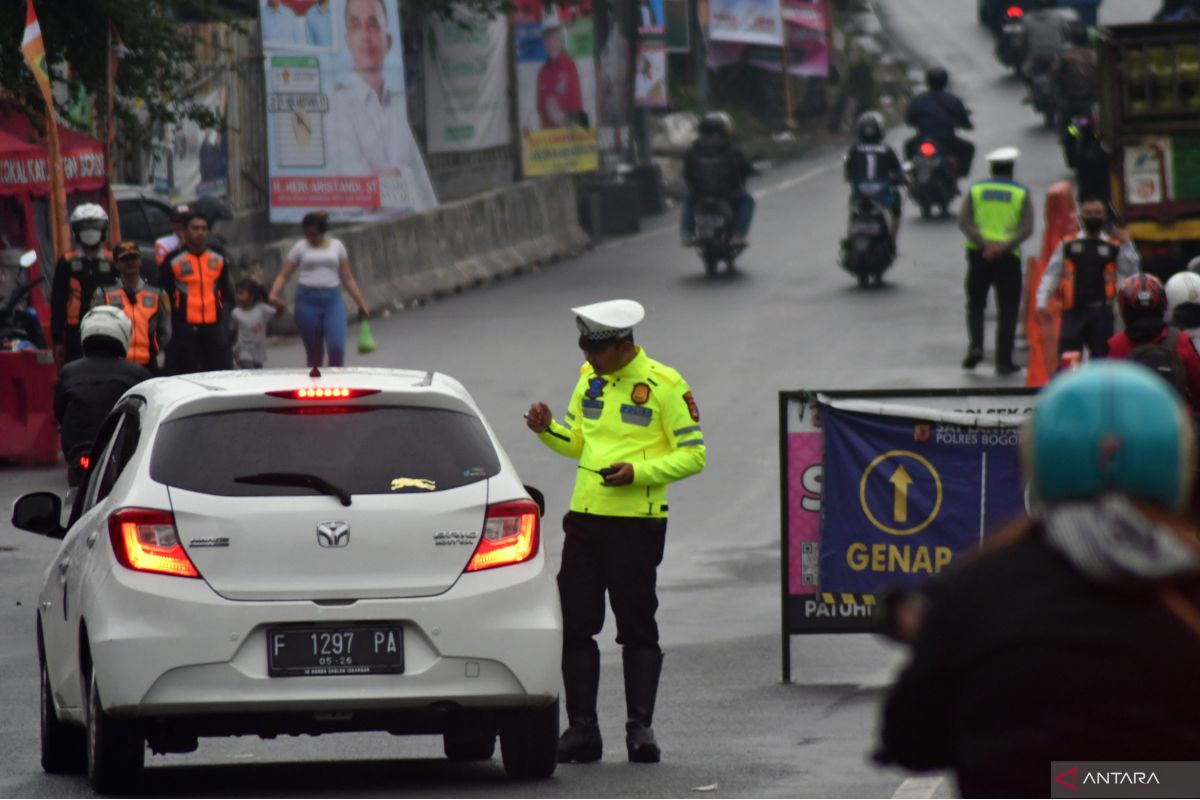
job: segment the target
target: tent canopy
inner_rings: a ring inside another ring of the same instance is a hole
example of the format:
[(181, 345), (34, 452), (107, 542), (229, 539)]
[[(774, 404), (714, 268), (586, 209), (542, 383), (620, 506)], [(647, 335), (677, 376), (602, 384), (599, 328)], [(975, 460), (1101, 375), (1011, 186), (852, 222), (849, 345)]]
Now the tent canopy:
[[(45, 136), (40, 134), (27, 117), (11, 104), (0, 102), (0, 194), (30, 194), (40, 196), (48, 195), (50, 191), (48, 147)], [(102, 190), (107, 180), (103, 146), (98, 140), (60, 125), (59, 137), (67, 192)]]

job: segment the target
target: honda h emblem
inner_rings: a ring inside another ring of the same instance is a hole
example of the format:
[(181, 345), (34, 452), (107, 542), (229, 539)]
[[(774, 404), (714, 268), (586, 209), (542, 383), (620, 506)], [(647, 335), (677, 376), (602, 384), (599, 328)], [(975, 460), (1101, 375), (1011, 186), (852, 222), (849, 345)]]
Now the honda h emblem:
[(348, 545), (350, 533), (349, 524), (343, 521), (329, 521), (318, 523), (316, 528), (317, 538), (319, 545), (326, 548), (339, 548)]

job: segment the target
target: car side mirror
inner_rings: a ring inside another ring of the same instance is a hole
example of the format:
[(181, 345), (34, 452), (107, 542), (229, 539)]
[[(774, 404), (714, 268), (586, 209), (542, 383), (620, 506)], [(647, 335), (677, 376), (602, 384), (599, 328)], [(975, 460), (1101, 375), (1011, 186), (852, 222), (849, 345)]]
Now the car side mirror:
[(19, 266), (23, 269), (28, 269), (34, 265), (37, 261), (37, 252), (33, 250), (29, 250), (22, 254), (19, 260)]
[(50, 492), (38, 492), (21, 496), (13, 505), (11, 522), (15, 528), (53, 538), (63, 538), (67, 530), (61, 525), (62, 502), (57, 494)]
[(539, 489), (525, 484), (524, 488), (529, 494), (531, 498), (539, 508), (539, 517), (544, 517), (545, 511), (545, 498), (543, 493)]

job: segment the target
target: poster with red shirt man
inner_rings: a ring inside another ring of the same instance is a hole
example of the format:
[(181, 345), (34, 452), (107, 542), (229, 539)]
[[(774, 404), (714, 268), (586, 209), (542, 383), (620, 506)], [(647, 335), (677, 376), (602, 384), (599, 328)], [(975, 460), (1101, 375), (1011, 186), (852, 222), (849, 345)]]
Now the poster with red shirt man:
[(513, 18), (517, 55), (518, 106), (522, 143), (522, 162), (525, 176), (532, 177), (565, 172), (585, 172), (598, 170), (597, 132), (595, 126), (595, 79), (592, 13), (590, 3), (544, 7), (541, 0), (517, 0)]

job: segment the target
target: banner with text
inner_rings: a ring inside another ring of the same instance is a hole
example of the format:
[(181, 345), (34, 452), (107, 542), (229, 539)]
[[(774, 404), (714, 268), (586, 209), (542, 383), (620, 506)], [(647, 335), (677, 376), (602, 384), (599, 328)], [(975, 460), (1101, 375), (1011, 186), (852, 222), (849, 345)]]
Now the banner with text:
[(590, 3), (584, 2), (576, 5), (544, 7), (541, 0), (517, 0), (512, 17), (516, 49), (519, 123), (524, 176), (534, 177), (558, 173), (596, 171), (599, 165), (596, 119), (596, 73), (594, 59), (594, 29)]
[(714, 41), (781, 46), (784, 40), (784, 27), (781, 0), (709, 0), (709, 37)]
[(1017, 462), (1018, 427), (1033, 407), (1034, 390), (933, 390), (918, 393), (844, 392), (825, 394), (799, 392), (781, 393), (781, 466), (784, 484), (784, 620), (789, 633), (846, 632), (870, 629), (874, 593), (881, 587), (925, 580), (949, 566), (958, 554), (979, 545), (980, 538), (1023, 512), (1025, 499)]
[(398, 0), (329, 0), (306, 4), (262, 4), (261, 15), (266, 80), (268, 161), (270, 180), (270, 215), (272, 222), (297, 222), (310, 210), (326, 209), (334, 221), (378, 220), (429, 209), (437, 202), (423, 159), (409, 126)]
[(466, 23), (449, 22), (433, 16), (427, 23), (424, 57), (427, 150), (432, 153), (472, 151), (507, 145), (511, 142), (508, 108), (508, 22), (502, 17), (489, 18), (458, 9)]
[[(830, 73), (829, 24), (828, 0), (783, 0), (782, 7), (787, 39), (787, 66), (789, 74), (798, 77), (828, 77)], [(714, 42), (707, 52), (708, 67), (717, 68), (743, 62), (768, 71), (781, 72), (783, 68), (782, 54), (778, 46), (751, 45), (727, 42)]]

